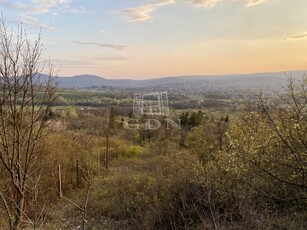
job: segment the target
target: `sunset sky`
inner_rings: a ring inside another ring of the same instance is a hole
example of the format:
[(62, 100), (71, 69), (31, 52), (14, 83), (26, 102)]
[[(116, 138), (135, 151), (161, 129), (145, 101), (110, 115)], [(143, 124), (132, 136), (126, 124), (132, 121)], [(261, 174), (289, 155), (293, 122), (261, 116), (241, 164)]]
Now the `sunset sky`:
[(0, 7), (6, 20), (11, 24), (22, 21), (30, 38), (36, 36), (41, 26), (43, 41), (46, 48), (44, 54), (55, 66), (61, 66), (60, 75), (69, 76), (80, 74), (93, 74), (108, 78), (120, 78), (141, 79), (168, 76), (266, 72), (292, 70), (307, 70), (307, 0), (144, 0), (51, 0), (0, 0)]

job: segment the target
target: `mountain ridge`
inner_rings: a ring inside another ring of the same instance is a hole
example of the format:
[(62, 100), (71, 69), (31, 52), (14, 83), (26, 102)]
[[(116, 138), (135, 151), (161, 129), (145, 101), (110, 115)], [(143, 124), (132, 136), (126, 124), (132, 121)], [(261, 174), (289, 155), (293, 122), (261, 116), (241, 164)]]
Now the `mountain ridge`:
[[(291, 76), (297, 79), (307, 73), (307, 71), (301, 70), (299, 71), (292, 71), (278, 72), (264, 73), (242, 74), (214, 75), (194, 75), (172, 76), (141, 80), (125, 79), (109, 79), (100, 76), (88, 74), (81, 74), (69, 77), (58, 76), (56, 80), (60, 88), (84, 88), (97, 87), (95, 88), (103, 87), (136, 88), (160, 86), (175, 86), (187, 84), (192, 84), (196, 87), (201, 84), (226, 85), (232, 86), (237, 84), (238, 87), (243, 84), (247, 87), (251, 87), (254, 85), (271, 85), (284, 83), (287, 76)], [(39, 74), (40, 79), (44, 81), (48, 76), (44, 74)]]
[[(284, 81), (286, 77), (291, 75), (292, 77), (297, 78), (304, 75), (307, 71), (303, 70), (298, 71), (269, 72), (260, 73), (244, 74), (207, 75), (193, 75), (171, 76), (140, 80), (128, 79), (109, 79), (100, 76), (87, 74), (81, 74), (69, 77), (63, 77), (61, 76), (57, 77), (57, 81), (60, 88), (78, 88), (101, 87), (137, 88), (155, 86), (161, 86), (181, 84), (189, 83), (206, 82), (211, 83), (240, 84), (249, 82), (249, 85), (258, 84), (277, 84), (280, 82)], [(43, 74), (40, 74), (40, 76), (47, 77)]]

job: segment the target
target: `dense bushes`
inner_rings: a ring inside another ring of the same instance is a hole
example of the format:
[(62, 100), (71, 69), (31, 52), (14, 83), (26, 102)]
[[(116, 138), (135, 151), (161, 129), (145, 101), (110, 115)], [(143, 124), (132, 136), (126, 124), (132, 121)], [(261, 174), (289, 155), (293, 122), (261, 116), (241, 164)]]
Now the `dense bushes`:
[(180, 152), (157, 157), (144, 159), (133, 171), (129, 171), (125, 173), (116, 174), (109, 178), (102, 184), (100, 189), (95, 192), (95, 202), (94, 210), (99, 210), (106, 215), (118, 218), (129, 218), (132, 224), (139, 229), (151, 229), (155, 228), (162, 229), (167, 229), (174, 225), (189, 224), (180, 214), (188, 204), (188, 200), (192, 198), (188, 196), (189, 189), (197, 186), (201, 173), (201, 168), (196, 157), (191, 156), (185, 152)]

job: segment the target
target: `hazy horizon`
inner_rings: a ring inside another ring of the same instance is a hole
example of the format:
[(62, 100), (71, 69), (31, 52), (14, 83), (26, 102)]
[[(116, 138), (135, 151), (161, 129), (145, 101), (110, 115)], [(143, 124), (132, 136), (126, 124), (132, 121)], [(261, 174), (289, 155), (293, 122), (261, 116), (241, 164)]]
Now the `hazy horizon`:
[(34, 38), (42, 27), (42, 41), (45, 46), (45, 58), (50, 58), (51, 62), (57, 66), (61, 66), (60, 76), (71, 76), (85, 73), (115, 79), (147, 79), (168, 76), (197, 75), (216, 75), (267, 72), (277, 72), (307, 69), (306, 59), (307, 49), (307, 12), (306, 1), (302, 0), (148, 0), (144, 1), (138, 0), (97, 1), (91, 0), (57, 0), (53, 1), (39, 0), (1, 0), (0, 5), (5, 19), (12, 25), (22, 22), (30, 38)]
[(226, 76), (232, 76), (239, 75), (237, 76), (244, 75), (248, 75), (267, 74), (274, 74), (278, 73), (285, 74), (289, 74), (302, 72), (302, 74), (307, 74), (307, 68), (306, 70), (302, 69), (304, 70), (295, 70), (275, 71), (267, 71), (240, 73), (236, 73), (216, 74), (195, 74), (175, 75), (169, 75), (161, 76), (145, 77), (135, 78), (127, 76), (119, 77), (113, 77), (98, 75), (96, 74), (82, 73), (71, 75), (62, 75), (58, 74), (58, 77), (71, 77), (88, 75), (100, 77), (109, 80), (144, 80), (159, 79), (177, 77), (187, 77), (198, 76), (202, 77), (211, 76), (221, 77)]

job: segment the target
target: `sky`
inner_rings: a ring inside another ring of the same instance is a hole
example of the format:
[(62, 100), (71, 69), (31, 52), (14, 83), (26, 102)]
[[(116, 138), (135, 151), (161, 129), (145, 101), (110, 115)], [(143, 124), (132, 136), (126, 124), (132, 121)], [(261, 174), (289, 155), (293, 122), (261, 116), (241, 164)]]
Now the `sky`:
[(146, 79), (167, 76), (190, 75), (201, 75), (247, 73), (301, 70), (307, 70), (307, 0), (142, 0), (0, 0), (0, 8), (7, 22), (12, 25), (21, 22), (30, 38), (35, 38), (41, 29), (43, 43), (45, 47), (44, 58), (48, 59), (58, 68), (60, 76), (71, 76), (81, 74), (92, 74), (112, 79)]

